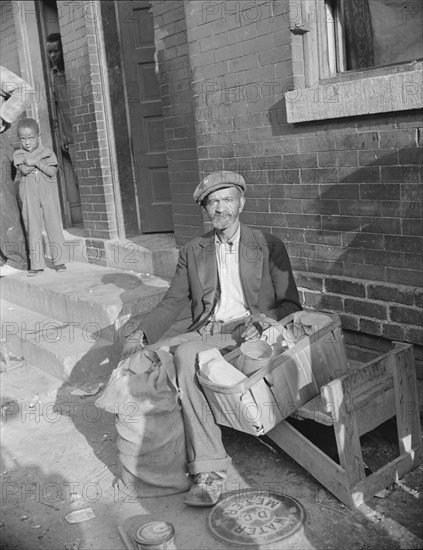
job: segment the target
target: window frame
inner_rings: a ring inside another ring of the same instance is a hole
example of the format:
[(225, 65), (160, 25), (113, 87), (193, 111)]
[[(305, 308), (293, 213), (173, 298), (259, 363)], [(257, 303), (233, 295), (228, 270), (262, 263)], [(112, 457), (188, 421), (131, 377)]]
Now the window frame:
[[(329, 2), (322, 0), (289, 0), (291, 28), (291, 39), (293, 74), (293, 90), (285, 93), (288, 123), (294, 123), (398, 111), (423, 108), (422, 84), (423, 78), (423, 61), (418, 61), (346, 71), (344, 34), (342, 20), (343, 0), (340, 1), (341, 18), (331, 16)], [(331, 37), (328, 48), (328, 32)]]

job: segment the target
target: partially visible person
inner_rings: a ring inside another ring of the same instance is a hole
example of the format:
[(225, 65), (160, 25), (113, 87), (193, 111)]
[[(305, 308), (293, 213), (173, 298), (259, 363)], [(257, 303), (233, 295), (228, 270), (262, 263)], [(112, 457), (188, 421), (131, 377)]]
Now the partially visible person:
[(35, 91), (27, 82), (5, 67), (0, 65), (0, 151), (1, 165), (0, 188), (1, 208), (0, 231), (0, 272), (1, 276), (14, 273), (18, 270), (27, 270), (27, 262), (26, 246), (12, 173), (13, 161), (13, 148), (6, 134), (11, 125), (23, 112), (29, 104), (30, 96)]
[(52, 33), (47, 38), (47, 51), (51, 66), (51, 76), (53, 87), (54, 99), (56, 107), (58, 129), (61, 151), (64, 158), (64, 163), (70, 167), (65, 170), (66, 174), (66, 179), (72, 178), (76, 187), (78, 187), (77, 175), (75, 171), (75, 152), (70, 113), (69, 90), (66, 78), (64, 60), (60, 33)]
[(29, 246), (30, 268), (27, 276), (34, 276), (43, 271), (45, 266), (42, 242), (43, 221), (47, 235), (51, 258), (56, 272), (64, 271), (67, 267), (59, 261), (64, 253), (64, 243), (60, 210), (56, 193), (57, 182), (56, 177), (58, 166), (57, 158), (53, 151), (39, 144), (39, 125), (32, 117), (19, 120), (17, 130), (19, 140), (22, 148), (16, 151), (13, 156), (14, 164), (18, 172), (18, 178), (20, 182), (19, 192), (22, 203), (22, 214), (28, 238)]

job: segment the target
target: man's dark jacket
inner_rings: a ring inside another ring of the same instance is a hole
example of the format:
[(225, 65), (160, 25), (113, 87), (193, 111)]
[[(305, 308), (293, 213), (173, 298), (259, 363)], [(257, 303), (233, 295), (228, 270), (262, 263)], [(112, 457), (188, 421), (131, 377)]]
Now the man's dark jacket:
[[(195, 238), (186, 244), (180, 251), (177, 267), (169, 289), (163, 299), (141, 323), (140, 327), (144, 332), (149, 343), (155, 343), (174, 323), (185, 308), (191, 304), (192, 324), (187, 331), (195, 331), (206, 323), (219, 297), (219, 289), (214, 230), (200, 237)], [(291, 313), (301, 309), (297, 288), (293, 276), (290, 261), (286, 250), (281, 240), (268, 233), (241, 224), (239, 255), (241, 281), (248, 307), (252, 314), (263, 313), (277, 321)]]

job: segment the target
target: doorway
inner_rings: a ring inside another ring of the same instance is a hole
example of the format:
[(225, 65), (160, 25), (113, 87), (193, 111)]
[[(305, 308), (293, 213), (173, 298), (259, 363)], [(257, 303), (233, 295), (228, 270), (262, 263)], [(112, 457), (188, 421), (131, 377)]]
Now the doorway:
[(71, 128), (69, 113), (69, 98), (72, 89), (66, 81), (64, 73), (54, 83), (51, 65), (47, 52), (47, 37), (52, 34), (61, 33), (56, 0), (44, 0), (37, 3), (41, 48), (44, 53), (44, 58), (46, 93), (48, 101), (51, 125), (53, 148), (58, 160), (58, 170), (57, 174), (61, 203), (63, 223), (64, 227), (82, 226), (82, 215), (81, 202), (76, 171), (72, 130), (68, 130), (66, 136), (63, 130), (64, 125)]
[(153, 17), (150, 11), (150, 2), (144, 1), (116, 2), (117, 7), (125, 75), (126, 97), (130, 126), (130, 136), (132, 147), (136, 185), (142, 233), (165, 232), (173, 232), (173, 221), (170, 188), (165, 141), (164, 124), (160, 91), (160, 83), (155, 71), (155, 53)]

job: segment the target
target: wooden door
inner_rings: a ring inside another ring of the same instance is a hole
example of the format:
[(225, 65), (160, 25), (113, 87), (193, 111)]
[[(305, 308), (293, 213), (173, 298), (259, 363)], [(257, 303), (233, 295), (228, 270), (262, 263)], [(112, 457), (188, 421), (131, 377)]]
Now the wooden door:
[(144, 233), (173, 231), (173, 224), (169, 178), (168, 173), (159, 79), (155, 72), (155, 52), (153, 19), (148, 1), (131, 1), (127, 2), (118, 2), (119, 18), (130, 124), (130, 128), (142, 232)]
[[(48, 112), (49, 123), (51, 130), (51, 145), (58, 159), (58, 170), (57, 174), (59, 195), (60, 199), (63, 225), (65, 227), (82, 226), (82, 214), (81, 201), (73, 151), (73, 145), (66, 150), (62, 149), (63, 138), (60, 134), (59, 123), (59, 117), (57, 109), (57, 100), (53, 88), (50, 62), (47, 53), (47, 36), (52, 33), (60, 33), (60, 24), (57, 3), (52, 0), (44, 0), (40, 2), (35, 2), (36, 15), (39, 27), (44, 75), (45, 89), (46, 94), (41, 99), (39, 110), (40, 115)], [(69, 78), (62, 80), (60, 88), (60, 96), (68, 98), (70, 93)], [(49, 146), (49, 136), (45, 135), (43, 145)], [(41, 103), (46, 100), (46, 107)], [(72, 146), (72, 157), (69, 151)]]

